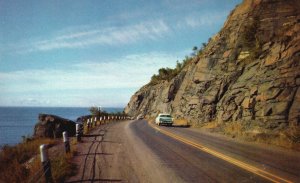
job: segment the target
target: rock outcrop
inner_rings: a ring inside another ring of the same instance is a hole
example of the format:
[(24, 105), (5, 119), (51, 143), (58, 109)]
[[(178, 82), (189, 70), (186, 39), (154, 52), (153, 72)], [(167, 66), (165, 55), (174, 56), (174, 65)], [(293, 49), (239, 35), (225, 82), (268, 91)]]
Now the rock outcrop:
[(39, 114), (38, 120), (39, 120), (34, 129), (34, 137), (43, 137), (54, 138), (58, 138), (62, 137), (62, 132), (67, 131), (69, 136), (74, 136), (76, 132), (76, 123), (70, 120), (59, 117), (54, 115), (46, 114)]
[[(293, 133), (299, 134), (300, 118), (300, 17), (300, 0), (246, 0), (232, 11), (220, 32), (211, 38), (201, 54), (194, 57), (191, 63), (187, 66), (174, 78), (170, 81), (163, 81), (154, 85), (150, 83), (143, 87), (133, 95), (125, 110), (127, 114), (134, 116), (141, 114), (153, 117), (159, 112), (171, 112), (175, 117), (188, 119), (191, 124), (201, 126), (213, 122), (221, 126), (227, 126), (231, 124), (239, 124), (244, 132), (259, 134), (266, 133), (280, 135), (288, 129), (293, 129)], [(300, 142), (300, 136), (295, 140)]]

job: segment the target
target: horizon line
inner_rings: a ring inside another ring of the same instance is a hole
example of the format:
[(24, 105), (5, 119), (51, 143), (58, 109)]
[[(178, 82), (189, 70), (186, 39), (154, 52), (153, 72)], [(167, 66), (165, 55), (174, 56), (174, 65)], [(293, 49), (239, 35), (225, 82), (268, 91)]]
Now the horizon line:
[[(95, 107), (95, 106), (9, 106), (0, 105), (0, 107), (34, 107), (49, 108), (88, 108)], [(124, 107), (119, 106), (111, 107), (104, 107), (102, 105), (101, 108), (126, 108)], [(97, 107), (101, 107), (100, 106), (96, 106)]]

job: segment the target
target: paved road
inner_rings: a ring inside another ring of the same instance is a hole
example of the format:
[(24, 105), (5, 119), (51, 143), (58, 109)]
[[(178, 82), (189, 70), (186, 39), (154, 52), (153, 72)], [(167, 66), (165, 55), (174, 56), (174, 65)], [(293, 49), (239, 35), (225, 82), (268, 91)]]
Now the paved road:
[(77, 147), (78, 154), (74, 159), (78, 167), (78, 173), (74, 176), (70, 178), (67, 182), (290, 182), (300, 182), (300, 157), (297, 153), (268, 147), (242, 143), (225, 138), (220, 136), (207, 134), (194, 129), (169, 127), (158, 127), (143, 120), (138, 121), (133, 121), (115, 122), (108, 125), (103, 125), (94, 130), (89, 136), (83, 138), (83, 142)]
[[(263, 144), (248, 143), (239, 141), (226, 137), (206, 132), (200, 132), (199, 129), (187, 128), (181, 128), (175, 127), (171, 128), (163, 127), (158, 129), (158, 131), (162, 131), (168, 134), (169, 133), (176, 138), (181, 137), (191, 142), (195, 142), (208, 150), (202, 150), (200, 147), (199, 149), (205, 152), (215, 155), (216, 152), (220, 154), (220, 158), (230, 163), (234, 163), (238, 166), (263, 177), (271, 179), (271, 181), (286, 182), (300, 182), (300, 153), (295, 151), (287, 150), (282, 148), (274, 147)], [(228, 161), (223, 157), (227, 157), (230, 159)], [(238, 164), (242, 162), (242, 165)], [(245, 163), (246, 167), (243, 166)]]

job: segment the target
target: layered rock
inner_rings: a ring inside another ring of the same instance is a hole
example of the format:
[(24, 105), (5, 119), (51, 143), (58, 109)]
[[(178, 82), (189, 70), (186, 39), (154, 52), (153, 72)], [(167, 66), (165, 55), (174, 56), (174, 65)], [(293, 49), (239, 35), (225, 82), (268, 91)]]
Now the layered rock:
[(300, 0), (246, 0), (232, 11), (220, 32), (214, 36), (204, 49), (202, 53), (194, 57), (191, 63), (181, 71), (182, 72), (170, 81), (163, 81), (157, 85), (147, 84), (133, 95), (125, 110), (127, 114), (135, 116), (141, 114), (153, 117), (159, 112), (171, 112), (175, 117), (188, 119), (191, 124), (202, 126), (209, 122), (216, 122), (221, 125), (236, 122), (243, 124), (244, 130), (249, 131), (261, 132), (270, 130), (278, 134), (291, 127), (299, 130), (300, 120), (300, 36)]
[(54, 115), (46, 114), (39, 114), (38, 120), (39, 120), (34, 129), (34, 137), (40, 137), (57, 138), (62, 137), (62, 133), (65, 131), (67, 131), (69, 136), (74, 136), (76, 132), (76, 123), (70, 120), (59, 117)]

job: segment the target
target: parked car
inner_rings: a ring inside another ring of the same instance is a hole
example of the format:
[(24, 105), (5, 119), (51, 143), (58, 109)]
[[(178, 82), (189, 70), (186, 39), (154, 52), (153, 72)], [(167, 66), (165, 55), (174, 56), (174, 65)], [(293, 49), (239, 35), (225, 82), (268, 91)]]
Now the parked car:
[(171, 114), (161, 113), (156, 117), (155, 122), (156, 124), (160, 126), (161, 125), (163, 125), (172, 126), (173, 122), (173, 119), (171, 115), (169, 115)]

